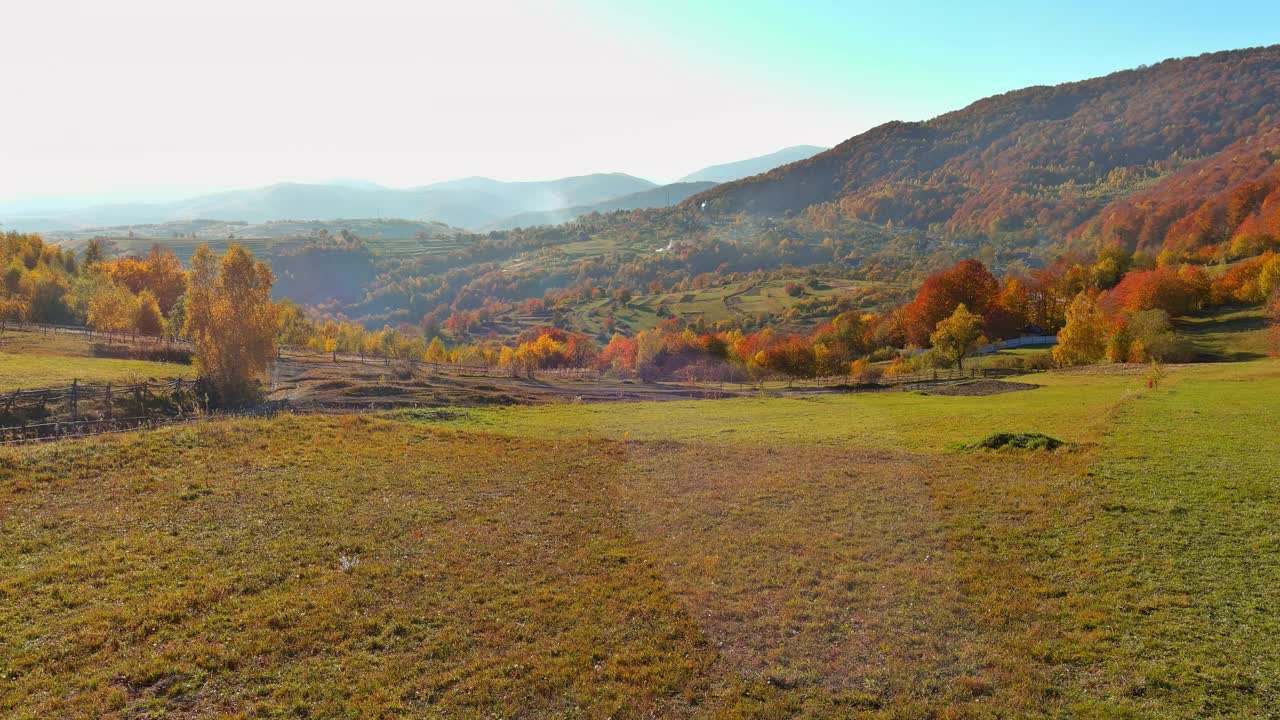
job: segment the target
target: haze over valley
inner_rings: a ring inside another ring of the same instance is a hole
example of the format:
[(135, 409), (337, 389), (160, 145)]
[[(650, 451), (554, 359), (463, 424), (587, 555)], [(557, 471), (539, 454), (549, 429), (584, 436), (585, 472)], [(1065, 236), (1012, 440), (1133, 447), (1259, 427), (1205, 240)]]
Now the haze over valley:
[[(342, 180), (324, 184), (280, 183), (265, 187), (230, 191), (165, 202), (150, 202), (72, 207), (74, 198), (47, 198), (26, 205), (15, 201), (0, 206), (0, 224), (12, 229), (50, 233), (78, 232), (86, 229), (204, 220), (256, 223), (284, 220), (318, 220), (390, 218), (441, 223), (468, 229), (507, 229), (522, 224), (558, 224), (591, 212), (669, 206), (714, 184), (739, 179), (823, 151), (817, 146), (797, 146), (767, 155), (696, 171), (675, 184), (663, 185), (622, 173), (598, 174), (544, 181), (505, 182), (479, 176), (402, 189), (386, 188), (370, 181)], [(54, 212), (41, 211), (51, 206), (60, 208)]]

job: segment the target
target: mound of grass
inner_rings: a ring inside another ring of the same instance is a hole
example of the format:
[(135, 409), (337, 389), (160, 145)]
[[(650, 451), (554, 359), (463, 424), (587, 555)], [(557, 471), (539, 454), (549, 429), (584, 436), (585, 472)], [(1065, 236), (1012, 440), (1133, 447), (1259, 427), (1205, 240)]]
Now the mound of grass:
[(1002, 450), (1007, 449), (1030, 450), (1047, 450), (1052, 451), (1070, 444), (1063, 441), (1041, 433), (1025, 433), (997, 432), (970, 446), (973, 449), (981, 449)]

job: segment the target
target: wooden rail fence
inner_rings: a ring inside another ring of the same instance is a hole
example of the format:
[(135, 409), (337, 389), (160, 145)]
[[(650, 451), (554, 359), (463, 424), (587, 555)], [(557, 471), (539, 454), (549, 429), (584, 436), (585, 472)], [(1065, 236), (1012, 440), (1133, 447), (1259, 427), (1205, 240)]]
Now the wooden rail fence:
[(14, 391), (0, 395), (0, 443), (7, 443), (96, 433), (106, 430), (134, 428), (208, 412), (208, 401), (196, 381), (180, 379), (165, 383), (101, 384), (83, 384), (75, 379), (69, 386)]
[[(1012, 368), (970, 368), (966, 369), (949, 368), (925, 370), (899, 374), (862, 377), (849, 375), (808, 378), (778, 379), (774, 382), (785, 382), (789, 388), (804, 388), (825, 389), (855, 387), (867, 388), (961, 382), (971, 380), (1000, 378), (1026, 374), (1039, 371), (1034, 369)], [(762, 383), (725, 382), (717, 383), (710, 383), (726, 389), (731, 388), (744, 390), (763, 387)]]

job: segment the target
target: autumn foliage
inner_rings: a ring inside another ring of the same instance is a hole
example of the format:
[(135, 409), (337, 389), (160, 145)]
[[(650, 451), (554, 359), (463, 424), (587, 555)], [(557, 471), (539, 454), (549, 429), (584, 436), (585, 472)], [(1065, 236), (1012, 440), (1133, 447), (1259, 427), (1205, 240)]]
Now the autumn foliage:
[(1066, 323), (1058, 334), (1058, 343), (1053, 350), (1054, 361), (1060, 366), (1087, 365), (1099, 362), (1106, 355), (1107, 327), (1104, 316), (1097, 305), (1096, 298), (1083, 291), (1073, 300), (1066, 313)]
[(241, 246), (232, 244), (219, 261), (206, 246), (200, 246), (192, 258), (186, 293), (184, 333), (195, 346), (194, 362), (199, 373), (209, 381), (225, 402), (239, 402), (253, 397), (256, 377), (267, 368), (274, 358), (274, 341), (278, 322), (277, 309), (270, 296), (274, 276), (264, 262), (255, 259)]
[(929, 276), (924, 282), (913, 301), (903, 309), (907, 341), (920, 345), (925, 344), (939, 322), (948, 317), (962, 304), (976, 315), (984, 315), (991, 309), (1000, 293), (999, 282), (980, 261), (970, 259), (961, 262), (946, 271)]

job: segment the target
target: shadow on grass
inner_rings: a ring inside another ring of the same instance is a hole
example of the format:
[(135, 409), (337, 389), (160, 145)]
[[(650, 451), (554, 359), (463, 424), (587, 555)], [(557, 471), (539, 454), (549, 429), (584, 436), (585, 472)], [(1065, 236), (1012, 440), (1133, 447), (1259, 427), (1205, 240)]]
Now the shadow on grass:
[(1175, 330), (1191, 342), (1195, 352), (1195, 360), (1202, 362), (1238, 362), (1263, 359), (1265, 354), (1249, 347), (1242, 341), (1247, 335), (1266, 331), (1270, 323), (1261, 308), (1250, 306), (1232, 306), (1220, 308), (1211, 315), (1179, 318), (1175, 322)]

